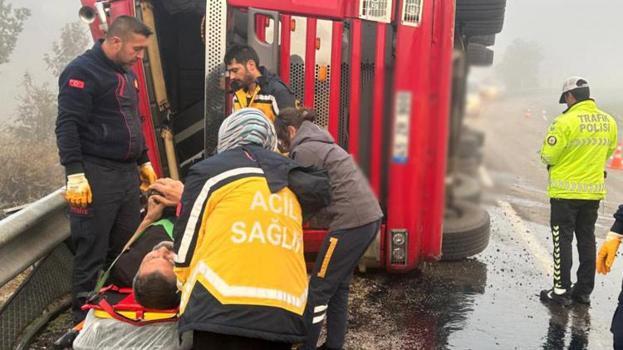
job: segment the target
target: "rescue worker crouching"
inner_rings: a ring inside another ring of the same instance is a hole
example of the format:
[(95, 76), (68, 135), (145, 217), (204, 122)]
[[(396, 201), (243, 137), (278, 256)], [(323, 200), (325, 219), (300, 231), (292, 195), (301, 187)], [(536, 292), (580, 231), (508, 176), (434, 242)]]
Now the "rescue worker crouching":
[(281, 108), (295, 107), (296, 103), (294, 95), (287, 85), (276, 75), (270, 72), (264, 67), (260, 65), (259, 57), (252, 47), (244, 45), (237, 45), (230, 48), (227, 52), (224, 59), (227, 68), (228, 76), (234, 89), (232, 109), (235, 111), (248, 107), (260, 109), (266, 117), (273, 123)]
[(259, 109), (243, 108), (225, 119), (219, 129), (217, 154), (192, 166), (187, 177), (181, 204), (181, 212), (175, 227), (176, 272), (182, 291), (180, 308), (179, 333), (193, 331), (194, 349), (207, 349), (215, 346), (221, 349), (290, 349), (292, 344), (304, 341), (306, 332), (303, 317), (307, 299), (307, 277), (303, 252), (302, 206), (297, 198), (297, 193), (316, 192), (325, 187), (326, 195), (318, 197), (326, 202), (329, 196), (329, 186), (327, 177), (319, 178), (317, 183), (300, 183), (296, 189), (291, 179), (299, 178), (301, 168), (293, 161), (276, 153), (277, 141), (273, 125)]
[(322, 349), (341, 349), (344, 343), (348, 318), (348, 303), (349, 287), (354, 270), (365, 251), (377, 234), (383, 214), (377, 200), (366, 179), (349, 154), (338, 145), (327, 131), (312, 123), (315, 117), (314, 111), (285, 108), (279, 115), (276, 122), (278, 133), (282, 143), (290, 152), (290, 157), (300, 164), (328, 170), (331, 185), (332, 203), (326, 209), (331, 218), (328, 234), (322, 244), (310, 280), (310, 294), (306, 318), (309, 334), (302, 349), (309, 350), (316, 348), (323, 322), (327, 318), (327, 339)]
[[(613, 117), (600, 110), (590, 96), (589, 85), (585, 79), (578, 77), (570, 77), (564, 83), (559, 103), (567, 103), (568, 108), (551, 123), (541, 149), (541, 158), (547, 166), (549, 175), (548, 193), (551, 205), (551, 216), (550, 220), (554, 246), (554, 269), (553, 288), (541, 291), (540, 297), (543, 302), (569, 305), (573, 301), (585, 304), (590, 303), (590, 295), (594, 287), (595, 269), (595, 239), (594, 232), (600, 200), (604, 199), (606, 193), (604, 168), (607, 160), (617, 147), (617, 124)], [(577, 241), (580, 264), (577, 271), (577, 283), (571, 287), (572, 245), (574, 231)]]

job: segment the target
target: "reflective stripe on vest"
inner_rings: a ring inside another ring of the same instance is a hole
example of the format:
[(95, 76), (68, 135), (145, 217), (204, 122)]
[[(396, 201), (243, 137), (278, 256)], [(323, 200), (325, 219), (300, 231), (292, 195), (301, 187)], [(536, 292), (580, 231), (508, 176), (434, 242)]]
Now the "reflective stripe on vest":
[(590, 145), (595, 146), (609, 146), (611, 141), (607, 138), (582, 138), (580, 139), (576, 139), (572, 140), (568, 143), (567, 148), (575, 147), (588, 146)]
[(561, 180), (551, 179), (549, 183), (551, 187), (562, 189), (566, 191), (574, 192), (587, 193), (603, 193), (605, 190), (605, 184), (594, 184), (578, 183)]
[(281, 290), (248, 286), (244, 286), (230, 285), (225, 281), (213, 270), (202, 261), (194, 268), (189, 279), (183, 286), (180, 307), (181, 312), (183, 313), (195, 284), (200, 277), (211, 286), (220, 294), (227, 297), (251, 298), (259, 301), (264, 300), (268, 300), (277, 302), (288, 305), (284, 309), (302, 315), (306, 304), (308, 289), (307, 287), (300, 296), (296, 296)]

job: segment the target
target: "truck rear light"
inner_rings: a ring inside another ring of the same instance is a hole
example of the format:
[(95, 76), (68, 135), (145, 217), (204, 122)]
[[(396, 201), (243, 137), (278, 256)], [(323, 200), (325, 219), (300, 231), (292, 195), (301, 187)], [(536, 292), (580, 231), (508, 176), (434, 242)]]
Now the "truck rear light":
[(406, 265), (407, 261), (407, 244), (408, 232), (403, 229), (399, 230), (391, 230), (390, 250), (391, 254), (390, 261), (392, 265)]
[(420, 25), (421, 21), (423, 5), (423, 0), (404, 0), (402, 10), (402, 17), (401, 24), (416, 27)]

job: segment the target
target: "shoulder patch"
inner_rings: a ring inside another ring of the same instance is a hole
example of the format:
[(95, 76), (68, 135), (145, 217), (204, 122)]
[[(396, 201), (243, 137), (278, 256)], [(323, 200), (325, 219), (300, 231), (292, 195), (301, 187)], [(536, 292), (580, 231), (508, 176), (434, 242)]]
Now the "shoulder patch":
[(84, 89), (85, 85), (85, 82), (81, 80), (75, 79), (70, 79), (68, 83), (69, 86), (74, 88), (83, 89)]
[(554, 136), (549, 136), (547, 139), (547, 143), (552, 146), (556, 144), (557, 142), (557, 138)]

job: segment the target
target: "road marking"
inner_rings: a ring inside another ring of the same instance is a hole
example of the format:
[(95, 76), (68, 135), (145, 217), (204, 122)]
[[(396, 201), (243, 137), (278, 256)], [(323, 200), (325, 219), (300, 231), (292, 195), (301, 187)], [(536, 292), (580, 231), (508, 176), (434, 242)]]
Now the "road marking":
[(484, 187), (491, 188), (495, 185), (494, 184), (487, 170), (484, 166), (481, 165), (478, 169), (479, 176)]
[(532, 253), (544, 272), (552, 274), (552, 258), (550, 253), (532, 237), (527, 233), (529, 231), (524, 222), (514, 209), (510, 203), (502, 200), (498, 200), (498, 204), (510, 222), (512, 227), (515, 229), (515, 236), (522, 240)]
[[(529, 231), (521, 217), (517, 213), (509, 202), (502, 200), (498, 200), (498, 205), (501, 208), (515, 230), (515, 236), (522, 240), (531, 252), (545, 274), (553, 274), (552, 261), (552, 256), (542, 245), (537, 242), (535, 238), (528, 234)], [(590, 322), (594, 326), (590, 328), (602, 331), (608, 330), (610, 325), (600, 319), (593, 318)], [(599, 336), (596, 337), (590, 340), (597, 343), (595, 348), (608, 348), (608, 346), (602, 342)], [(598, 246), (600, 246), (600, 239), (597, 239)]]

